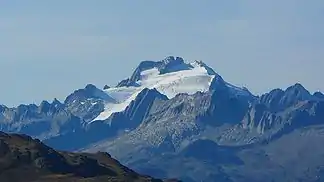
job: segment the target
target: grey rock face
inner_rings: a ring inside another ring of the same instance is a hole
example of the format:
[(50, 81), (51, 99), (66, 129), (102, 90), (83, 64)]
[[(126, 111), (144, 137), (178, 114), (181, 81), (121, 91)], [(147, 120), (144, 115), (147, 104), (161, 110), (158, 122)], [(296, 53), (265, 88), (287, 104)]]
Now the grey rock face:
[[(320, 115), (317, 109), (317, 113), (315, 113), (316, 108), (319, 108), (322, 102), (319, 94), (311, 95), (303, 86), (299, 84), (295, 84), (284, 91), (279, 89), (276, 89), (267, 94), (265, 94), (254, 104), (250, 107), (249, 111), (243, 121), (243, 127), (252, 129), (252, 128), (256, 129), (258, 133), (264, 133), (268, 130), (282, 130), (289, 125), (289, 127), (293, 128), (297, 128), (303, 125), (307, 125), (321, 121), (313, 121), (312, 117), (314, 114), (318, 116)], [(300, 117), (306, 121), (299, 123), (296, 121), (301, 119), (297, 118)]]
[(278, 89), (273, 90), (269, 93), (262, 95), (260, 99), (260, 103), (266, 104), (270, 109), (271, 110), (275, 112), (283, 110), (296, 104), (301, 101), (310, 100), (316, 99), (300, 84), (296, 84), (286, 89), (285, 91)]
[(101, 90), (95, 87), (94, 85), (88, 84), (84, 89), (80, 89), (75, 91), (75, 92), (68, 96), (64, 102), (64, 103), (67, 108), (72, 114), (81, 118), (86, 121), (90, 121), (94, 119), (103, 111), (104, 111), (104, 104), (108, 102), (112, 102), (112, 103), (116, 102), (116, 101)]
[(271, 129), (275, 123), (279, 123), (282, 121), (280, 117), (277, 117), (277, 115), (271, 112), (265, 105), (261, 104), (257, 104), (248, 110), (250, 111), (248, 112), (243, 120), (243, 127), (246, 128), (252, 129), (256, 129), (258, 133), (264, 133), (266, 129), (267, 130)]
[(105, 122), (109, 122), (112, 127), (117, 129), (121, 128), (126, 129), (133, 129), (140, 125), (143, 120), (147, 115), (151, 108), (153, 103), (157, 100), (167, 100), (168, 98), (160, 93), (155, 89), (150, 90), (150, 89), (145, 88), (147, 89), (142, 90), (137, 96), (135, 100), (131, 101), (131, 103), (126, 108), (124, 111), (112, 114), (112, 116), (108, 118)]

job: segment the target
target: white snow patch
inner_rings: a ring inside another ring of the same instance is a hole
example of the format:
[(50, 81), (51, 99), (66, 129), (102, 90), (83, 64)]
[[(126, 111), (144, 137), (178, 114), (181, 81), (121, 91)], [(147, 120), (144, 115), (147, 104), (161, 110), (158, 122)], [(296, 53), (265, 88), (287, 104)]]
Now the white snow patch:
[(93, 120), (105, 120), (113, 113), (122, 111), (129, 105), (131, 101), (135, 99), (138, 94), (145, 88), (151, 89), (155, 88), (161, 93), (165, 95), (169, 98), (173, 98), (175, 96), (180, 93), (184, 93), (193, 94), (199, 91), (204, 92), (208, 90), (214, 75), (208, 75), (207, 71), (205, 68), (197, 66), (189, 70), (185, 70), (163, 74), (160, 74), (157, 68), (150, 69), (145, 71), (141, 72), (141, 79), (136, 83), (140, 86), (136, 87), (126, 87), (112, 88), (105, 90), (108, 95), (117, 101), (117, 103), (107, 103), (105, 106), (105, 111), (103, 112), (96, 118)]
[[(165, 95), (170, 99), (181, 93), (193, 94), (199, 91), (204, 92), (208, 91), (212, 80), (216, 75), (210, 75), (206, 69), (206, 68), (197, 63), (192, 63), (193, 68), (187, 70), (183, 70), (164, 74), (160, 74), (159, 70), (155, 68), (147, 70), (141, 72), (141, 79), (136, 83), (140, 86), (133, 87), (135, 86), (127, 87), (111, 88), (104, 90), (109, 96), (116, 100), (116, 103), (106, 103), (104, 111), (96, 118), (92, 121), (99, 120), (104, 120), (108, 118), (112, 113), (124, 111), (131, 101), (135, 99), (138, 94), (145, 88), (153, 89), (154, 88), (158, 90), (161, 93)], [(239, 88), (229, 85), (229, 86), (239, 90), (244, 91), (243, 89)]]

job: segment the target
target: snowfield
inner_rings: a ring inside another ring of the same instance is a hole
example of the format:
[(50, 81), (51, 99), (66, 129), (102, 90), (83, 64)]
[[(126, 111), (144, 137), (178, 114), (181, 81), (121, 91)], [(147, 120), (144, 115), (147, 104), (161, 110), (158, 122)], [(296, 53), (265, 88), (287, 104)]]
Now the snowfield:
[(93, 120), (105, 120), (113, 113), (122, 111), (129, 105), (131, 101), (135, 99), (138, 94), (145, 88), (153, 89), (154, 88), (158, 90), (161, 93), (165, 95), (170, 99), (180, 93), (184, 93), (193, 94), (199, 91), (203, 92), (208, 91), (211, 82), (215, 75), (209, 75), (205, 68), (197, 64), (190, 64), (194, 67), (188, 70), (183, 70), (164, 74), (160, 74), (157, 68), (146, 70), (141, 72), (141, 79), (136, 83), (140, 86), (123, 87), (111, 88), (104, 90), (108, 95), (117, 101), (117, 103), (107, 103), (105, 106), (105, 111), (103, 112), (96, 118)]
[[(105, 104), (105, 110), (97, 117), (92, 121), (99, 120), (104, 120), (108, 118), (114, 113), (124, 111), (131, 101), (135, 99), (138, 94), (145, 88), (153, 89), (154, 88), (161, 93), (165, 95), (170, 99), (181, 93), (193, 94), (199, 91), (204, 92), (208, 91), (211, 83), (214, 77), (218, 75), (208, 67), (207, 68), (205, 64), (201, 64), (202, 62), (195, 61), (195, 62), (188, 64), (188, 66), (182, 70), (161, 74), (158, 68), (154, 68), (142, 71), (140, 74), (140, 79), (135, 83), (139, 86), (120, 87), (116, 87), (103, 90), (117, 102), (113, 103), (109, 102)], [(229, 84), (227, 85), (236, 92), (240, 92), (247, 95), (247, 91), (241, 88), (233, 86)]]

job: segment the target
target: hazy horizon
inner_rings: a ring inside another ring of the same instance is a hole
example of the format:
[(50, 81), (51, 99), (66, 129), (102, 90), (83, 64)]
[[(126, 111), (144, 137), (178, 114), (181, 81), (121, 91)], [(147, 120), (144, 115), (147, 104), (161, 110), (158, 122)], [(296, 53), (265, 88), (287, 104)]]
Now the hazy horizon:
[(324, 91), (324, 85), (322, 81), (322, 68), (324, 68), (324, 25), (322, 21), (324, 17), (324, 1), (316, 0), (309, 2), (297, 0), (262, 2), (256, 0), (238, 1), (224, 1), (210, 0), (202, 2), (192, 0), (166, 1), (107, 1), (103, 0), (91, 1), (80, 0), (44, 2), (40, 0), (22, 1), (14, 0), (0, 3), (0, 70), (2, 74), (1, 80), (3, 84), (0, 95), (0, 104), (11, 106), (33, 103), (39, 104), (43, 100), (52, 100), (56, 98), (62, 101), (70, 93), (91, 83), (101, 88), (106, 84), (114, 86), (119, 81), (130, 76), (138, 64), (144, 60), (160, 60), (170, 55), (182, 57), (186, 60), (202, 60), (211, 67), (227, 81), (235, 85), (247, 87), (251, 92), (258, 95), (276, 88), (284, 89), (298, 82), (311, 92)]

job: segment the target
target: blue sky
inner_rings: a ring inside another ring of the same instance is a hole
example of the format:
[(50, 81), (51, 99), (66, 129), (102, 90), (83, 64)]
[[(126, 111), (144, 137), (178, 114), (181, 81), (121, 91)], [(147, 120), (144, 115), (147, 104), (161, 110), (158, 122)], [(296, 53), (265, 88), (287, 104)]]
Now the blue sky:
[(53, 1), (33, 0), (26, 1), (18, 0), (0, 0), (0, 67), (2, 88), (0, 92), (0, 103), (12, 106), (22, 103), (38, 103), (44, 99), (51, 100), (56, 97), (62, 100), (74, 90), (83, 87), (90, 82), (102, 88), (105, 84), (114, 85), (120, 80), (129, 76), (141, 60), (160, 60), (169, 55), (180, 56), (189, 60), (201, 59), (212, 67), (228, 81), (239, 86), (244, 86), (250, 89), (253, 93), (258, 94), (268, 91), (272, 88), (284, 88), (297, 82), (301, 83), (311, 91), (324, 90), (323, 76), (324, 60), (324, 0), (307, 1), (303, 0), (273, 0), (269, 1), (251, 0), (205, 0), (201, 1), (191, 0), (135, 0), (57, 0)]

